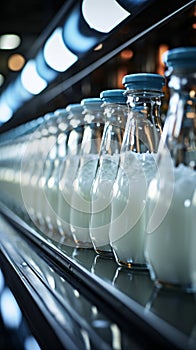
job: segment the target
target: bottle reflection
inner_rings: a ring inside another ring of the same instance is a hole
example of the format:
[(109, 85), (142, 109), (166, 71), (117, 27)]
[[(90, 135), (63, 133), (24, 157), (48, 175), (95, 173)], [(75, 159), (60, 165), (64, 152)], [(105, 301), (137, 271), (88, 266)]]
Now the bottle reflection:
[(94, 259), (94, 261), (92, 265), (91, 272), (97, 276), (101, 277), (101, 278), (110, 282), (113, 280), (115, 273), (117, 265), (113, 259), (108, 259), (107, 256), (104, 260), (103, 256), (97, 255), (96, 255)]
[(151, 279), (150, 278), (148, 271), (131, 271), (128, 269), (123, 268), (119, 267), (116, 271), (113, 281), (113, 285), (121, 291), (128, 295), (131, 298), (138, 302), (142, 305), (146, 305), (146, 304), (149, 299), (153, 289), (154, 285)]
[(95, 253), (92, 247), (92, 249), (79, 248), (75, 248), (72, 255), (72, 259), (73, 257), (75, 261), (80, 264), (88, 270), (90, 270), (93, 264), (95, 256)]
[(171, 324), (187, 336), (190, 337), (190, 341), (195, 344), (194, 345), (196, 348), (196, 335), (194, 335), (194, 330), (196, 323), (196, 312), (193, 312), (193, 308), (196, 309), (195, 297), (195, 293), (187, 293), (179, 290), (179, 291), (170, 290), (166, 288), (158, 288), (154, 287), (151, 295), (146, 305), (146, 309), (147, 309), (154, 313), (164, 320)]

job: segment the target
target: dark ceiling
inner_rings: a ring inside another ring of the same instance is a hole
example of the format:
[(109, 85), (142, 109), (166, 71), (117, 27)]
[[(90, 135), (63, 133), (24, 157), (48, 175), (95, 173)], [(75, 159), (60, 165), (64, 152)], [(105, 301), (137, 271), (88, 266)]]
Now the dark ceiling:
[[(183, 45), (196, 46), (196, 37), (193, 25), (196, 20), (196, 0), (174, 0), (168, 1), (168, 6), (165, 6), (165, 2), (156, 0), (147, 0), (148, 6), (144, 8), (138, 5), (140, 11), (128, 21), (103, 40), (102, 50), (86, 52), (71, 68), (57, 76), (45, 90), (22, 105), (14, 114), (13, 118), (6, 123), (0, 126), (0, 134), (20, 124), (61, 107), (87, 96), (86, 87), (88, 88), (88, 94), (97, 95), (100, 90), (116, 86), (116, 81), (113, 74), (120, 65), (125, 65), (124, 61), (120, 63), (119, 53), (125, 48), (131, 48), (134, 52), (133, 59), (129, 63), (129, 72), (144, 71), (154, 72), (156, 67), (155, 54), (155, 48), (162, 44), (166, 44), (170, 48)], [(6, 75), (5, 85), (0, 88), (0, 96), (8, 84), (19, 74), (9, 71), (7, 66), (8, 58), (13, 53), (21, 53), (28, 59), (34, 57), (37, 49), (43, 45), (44, 40), (56, 26), (63, 22), (70, 9), (82, 0), (7, 0), (6, 5), (1, 0), (0, 5), (0, 34), (11, 33), (19, 34), (22, 39), (21, 45), (16, 49), (10, 51), (0, 50), (0, 72)], [(134, 0), (117, 0), (120, 2), (135, 3)], [(140, 5), (140, 0), (135, 1)]]
[(8, 57), (14, 53), (22, 53), (26, 57), (30, 48), (35, 41), (60, 9), (67, 0), (5, 0), (0, 2), (0, 35), (5, 34), (19, 34), (22, 40), (20, 45), (17, 49), (11, 50), (0, 50), (0, 73), (6, 76), (9, 75), (10, 72), (7, 66)]

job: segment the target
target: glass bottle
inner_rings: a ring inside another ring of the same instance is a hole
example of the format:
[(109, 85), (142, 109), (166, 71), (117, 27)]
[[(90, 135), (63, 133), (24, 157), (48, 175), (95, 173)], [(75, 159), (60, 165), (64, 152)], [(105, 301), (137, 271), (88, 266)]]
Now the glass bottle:
[(13, 155), (15, 155), (15, 149), (17, 148), (17, 144), (15, 140), (11, 143), (10, 141), (2, 143), (1, 146), (1, 150), (0, 148), (1, 153), (0, 164), (1, 168), (0, 175), (0, 199), (3, 204), (12, 210), (14, 210), (15, 203), (16, 199), (13, 194), (14, 170), (13, 165), (15, 165), (14, 159)]
[(32, 121), (25, 124), (21, 126), (4, 133), (1, 142), (0, 147), (1, 151), (0, 162), (0, 171), (1, 193), (1, 199), (8, 208), (12, 210), (16, 214), (24, 218), (25, 214), (25, 207), (23, 201), (21, 190), (21, 165), (23, 158), (25, 149), (25, 145), (30, 135), (33, 131), (40, 121), (39, 117), (38, 120)]
[(158, 166), (157, 173), (151, 182), (148, 191), (146, 211), (147, 219), (145, 254), (152, 278), (157, 285), (179, 287), (186, 290), (196, 290), (196, 264), (195, 243), (196, 189), (196, 47), (180, 47), (167, 52), (165, 58), (165, 63), (167, 67), (166, 76), (170, 93), (170, 96), (166, 120), (164, 125), (162, 141), (159, 146), (157, 165)]
[(76, 247), (85, 248), (92, 248), (92, 244), (89, 231), (90, 215), (90, 193), (92, 184), (95, 176), (98, 160), (104, 125), (104, 118), (102, 108), (102, 100), (99, 98), (87, 98), (80, 101), (84, 109), (84, 132), (81, 147), (80, 162), (78, 170), (75, 178), (73, 184), (71, 200), (70, 219), (70, 228), (76, 244)]
[(43, 120), (43, 119), (44, 118), (40, 117), (36, 119), (26, 123), (25, 124), (21, 126), (16, 128), (17, 130), (15, 134), (17, 134), (16, 138), (17, 144), (15, 148), (15, 152), (13, 152), (14, 161), (12, 165), (13, 168), (14, 166), (14, 186), (15, 190), (12, 192), (16, 192), (14, 193), (15, 199), (14, 197), (13, 201), (15, 204), (16, 214), (20, 216), (25, 220), (29, 221), (29, 217), (24, 204), (22, 189), (23, 184), (22, 183), (22, 168), (23, 160), (25, 156), (26, 148), (26, 146), (29, 142), (29, 140), (34, 131), (39, 127)]
[(91, 207), (90, 230), (90, 236), (96, 253), (101, 255), (113, 257), (113, 252), (109, 242), (109, 228), (111, 217), (111, 199), (112, 191), (118, 167), (119, 157), (127, 116), (127, 110), (126, 97), (124, 94), (125, 90), (121, 89), (105, 90), (101, 92), (100, 96), (103, 102), (103, 111), (105, 118), (105, 123), (101, 145), (98, 165), (95, 178), (91, 190)]
[[(47, 136), (47, 132), (44, 127), (44, 130), (42, 127), (46, 118), (45, 116), (39, 118), (39, 121), (37, 125), (27, 136), (24, 143), (24, 149), (23, 156), (21, 162), (20, 183), (22, 196), (25, 209), (24, 215), (26, 220), (34, 225), (36, 221), (36, 216), (34, 204), (34, 200), (36, 192), (36, 183), (38, 171), (41, 165), (41, 160), (42, 150), (40, 146), (41, 144), (41, 140), (43, 135)], [(49, 118), (49, 114), (47, 117)], [(35, 160), (39, 160), (38, 162)]]
[[(52, 238), (59, 240), (59, 234), (57, 222), (58, 216), (59, 185), (60, 175), (60, 171), (62, 163), (66, 156), (67, 148), (67, 142), (69, 126), (68, 115), (67, 108), (61, 109), (55, 111), (52, 119), (48, 126), (49, 135), (48, 153), (44, 162), (43, 167), (43, 173), (41, 174), (39, 182), (41, 198), (39, 194), (37, 203), (42, 219), (45, 225), (44, 231), (51, 235)], [(40, 200), (42, 197), (42, 201)]]
[(69, 126), (67, 130), (67, 137), (66, 156), (62, 162), (61, 168), (59, 176), (59, 190), (58, 199), (57, 220), (58, 230), (61, 235), (65, 237), (66, 244), (75, 246), (70, 228), (70, 205), (71, 197), (73, 189), (73, 182), (75, 178), (79, 163), (80, 155), (81, 144), (82, 140), (84, 127), (83, 114), (83, 108), (80, 103), (74, 103), (76, 104), (71, 104), (66, 107), (67, 113), (68, 113), (67, 118), (69, 122)]
[(48, 222), (49, 201), (47, 197), (48, 196), (47, 187), (48, 183), (48, 179), (49, 179), (54, 166), (54, 162), (56, 158), (56, 148), (58, 128), (55, 117), (54, 118), (54, 112), (50, 119), (46, 121), (44, 127), (47, 133), (42, 139), (40, 143), (40, 147), (43, 143), (43, 151), (42, 156), (40, 160), (40, 166), (37, 172), (36, 189), (34, 193), (34, 207), (36, 218), (36, 222), (40, 230), (44, 232), (50, 231), (51, 227)]
[(21, 164), (21, 189), (25, 208), (27, 214), (35, 226), (37, 223), (37, 214), (35, 208), (35, 202), (36, 200), (38, 187), (37, 186), (40, 174), (43, 168), (43, 160), (45, 157), (45, 153), (47, 149), (46, 145), (48, 138), (48, 131), (46, 126), (46, 122), (53, 116), (49, 113), (43, 116), (41, 124), (37, 126), (37, 128), (27, 136), (25, 144), (23, 158)]
[(149, 182), (156, 170), (156, 154), (162, 130), (160, 114), (161, 106), (162, 88), (164, 84), (164, 77), (157, 74), (139, 73), (125, 76), (123, 80), (126, 90), (128, 109), (128, 115), (120, 156), (119, 168), (113, 189), (113, 197), (111, 205), (111, 222), (109, 235), (112, 248), (118, 265), (136, 269), (146, 269), (146, 262), (144, 256), (145, 219), (144, 214), (147, 187)]
[(12, 202), (12, 208), (15, 213), (16, 214), (23, 217), (24, 220), (27, 216), (25, 212), (25, 208), (22, 195), (21, 186), (21, 164), (25, 150), (25, 145), (29, 137), (29, 133), (34, 132), (32, 130), (27, 132), (19, 136), (15, 138), (17, 139), (12, 140), (12, 144), (10, 145), (10, 149), (12, 157), (11, 162), (11, 167), (13, 174), (13, 179), (9, 190), (10, 190)]

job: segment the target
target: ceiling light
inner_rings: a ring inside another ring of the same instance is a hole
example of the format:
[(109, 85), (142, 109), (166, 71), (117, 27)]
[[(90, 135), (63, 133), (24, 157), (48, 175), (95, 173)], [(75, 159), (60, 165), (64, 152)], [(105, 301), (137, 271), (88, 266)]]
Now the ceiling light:
[(31, 98), (32, 96), (23, 86), (21, 82), (20, 75), (14, 82), (10, 84), (2, 94), (1, 96), (1, 100), (7, 104), (11, 109), (14, 112), (25, 102)]
[(1, 98), (0, 103), (0, 123), (4, 123), (8, 121), (12, 117), (13, 113), (12, 109), (4, 102), (3, 102)]
[(133, 51), (129, 49), (124, 49), (126, 50), (121, 51), (120, 55), (121, 59), (126, 60), (128, 60), (132, 58), (133, 56)]
[(12, 84), (11, 85), (7, 87), (7, 89), (3, 92), (2, 97), (2, 101), (3, 101), (14, 111), (21, 106), (22, 102), (18, 99), (14, 92), (15, 92), (15, 90)]
[(103, 48), (103, 44), (101, 43), (97, 45), (94, 49), (94, 51), (98, 51), (102, 49)]
[(63, 28), (63, 38), (65, 43), (69, 48), (71, 50), (76, 53), (82, 53), (87, 51), (91, 49), (92, 47), (96, 45), (97, 41), (97, 39), (91, 29), (91, 33), (89, 29), (89, 28), (83, 18), (81, 18), (80, 12), (78, 8), (75, 8), (66, 21)]
[(78, 57), (69, 50), (66, 46), (63, 40), (62, 33), (62, 28), (58, 27), (48, 39), (45, 44), (43, 51), (44, 57), (46, 61), (46, 62), (50, 67), (59, 72), (63, 72), (67, 69), (78, 60)]
[(21, 70), (25, 63), (25, 57), (20, 54), (14, 54), (10, 56), (8, 60), (8, 68), (13, 71), (17, 71)]
[(16, 48), (20, 45), (21, 41), (21, 40), (19, 36), (15, 34), (5, 34), (0, 36), (0, 49), (7, 50), (15, 49)]
[(41, 50), (37, 55), (35, 59), (36, 64), (36, 68), (39, 75), (48, 82), (50, 82), (56, 78), (58, 74), (58, 72), (53, 69), (50, 67), (49, 67), (44, 58), (43, 54), (43, 50)]
[(23, 69), (21, 73), (21, 81), (24, 88), (29, 92), (34, 95), (36, 95), (46, 88), (47, 84), (46, 80), (45, 80), (42, 78), (41, 78), (36, 69), (36, 65), (34, 60), (29, 60)]
[(165, 51), (166, 53), (169, 49), (169, 48), (167, 44), (163, 44), (159, 45), (157, 53), (157, 73), (161, 75), (164, 75), (165, 73), (165, 65), (163, 59)]
[(116, 2), (118, 1), (112, 0), (98, 0), (100, 1), (94, 0), (83, 0), (82, 5), (82, 11), (84, 18), (90, 27), (100, 32), (104, 33), (108, 33), (124, 20), (131, 14), (127, 11)]

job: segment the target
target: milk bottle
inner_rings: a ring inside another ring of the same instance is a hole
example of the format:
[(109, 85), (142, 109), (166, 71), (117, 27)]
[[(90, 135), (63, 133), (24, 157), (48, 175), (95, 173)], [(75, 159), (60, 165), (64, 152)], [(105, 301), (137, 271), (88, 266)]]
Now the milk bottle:
[(144, 243), (145, 221), (144, 212), (147, 187), (150, 180), (156, 169), (156, 162), (155, 155), (159, 143), (161, 131), (160, 107), (161, 107), (162, 88), (164, 84), (164, 78), (156, 74), (139, 73), (125, 76), (123, 82), (127, 90), (128, 116), (121, 150), (119, 166), (117, 175), (113, 189), (113, 198), (111, 204), (111, 222), (109, 234), (110, 242), (114, 252), (117, 263), (121, 266), (138, 269), (146, 269), (146, 263), (144, 255)]
[(37, 127), (34, 132), (31, 133), (25, 145), (25, 149), (22, 161), (21, 168), (21, 189), (24, 203), (26, 210), (30, 217), (33, 222), (37, 225), (38, 221), (37, 213), (35, 207), (36, 200), (38, 193), (38, 183), (40, 174), (43, 170), (43, 160), (45, 159), (46, 145), (48, 137), (48, 131), (46, 127), (46, 121), (51, 118), (51, 114), (48, 114), (43, 117), (42, 124)]
[[(14, 173), (14, 177), (12, 185), (12, 199), (14, 207), (14, 211), (25, 220), (29, 221), (29, 216), (26, 210), (23, 199), (22, 191), (21, 186), (22, 188), (22, 177), (24, 180), (23, 173), (23, 159), (26, 158), (26, 149), (31, 139), (31, 135), (33, 135), (34, 131), (38, 128), (43, 121), (43, 116), (36, 119), (26, 123), (16, 128), (13, 137), (15, 140), (14, 144), (12, 144), (13, 151), (12, 154), (12, 166)], [(27, 172), (27, 167), (26, 170)], [(28, 164), (27, 165), (28, 168)]]
[(196, 291), (196, 265), (195, 242), (196, 188), (196, 106), (195, 102), (196, 90), (196, 80), (195, 76), (196, 62), (196, 47), (182, 47), (168, 51), (164, 59), (167, 67), (166, 75), (170, 92), (170, 97), (167, 115), (163, 131), (163, 137), (159, 148), (157, 165), (158, 165), (157, 173), (151, 182), (148, 191), (146, 211), (147, 219), (145, 254), (152, 278), (158, 286), (179, 287), (188, 291)]
[(111, 217), (111, 206), (112, 190), (118, 167), (119, 157), (127, 114), (126, 96), (124, 96), (125, 90), (119, 89), (115, 89), (111, 90), (102, 91), (100, 95), (103, 102), (103, 106), (105, 118), (105, 123), (102, 140), (100, 148), (100, 155), (95, 178), (91, 190), (91, 207), (90, 230), (90, 236), (95, 250), (97, 254), (107, 256), (113, 256), (113, 252), (109, 242), (109, 228)]
[(71, 198), (70, 219), (70, 227), (77, 247), (92, 248), (92, 243), (90, 237), (89, 231), (90, 209), (90, 194), (91, 188), (96, 172), (104, 123), (102, 110), (101, 106), (102, 102), (100, 98), (89, 98), (81, 100), (81, 103), (84, 108), (84, 131), (81, 148), (80, 163), (76, 176), (73, 183), (73, 190)]
[(15, 139), (12, 143), (8, 142), (4, 144), (1, 145), (1, 150), (0, 148), (1, 153), (0, 166), (0, 184), (1, 198), (1, 202), (8, 206), (11, 210), (15, 210), (16, 200), (15, 195), (14, 197), (15, 192), (17, 196), (17, 189), (14, 183), (15, 177), (15, 171), (14, 166), (15, 160), (14, 162), (16, 155), (18, 158), (18, 153), (15, 153), (18, 148), (18, 141), (17, 143)]
[(81, 144), (83, 133), (84, 122), (82, 112), (83, 114), (83, 108), (80, 103), (67, 105), (67, 107), (69, 126), (67, 130), (66, 155), (62, 162), (61, 169), (59, 175), (59, 188), (58, 199), (57, 220), (58, 230), (60, 234), (64, 236), (66, 240), (66, 244), (75, 245), (70, 228), (70, 211), (71, 197), (73, 189), (73, 182), (75, 178), (79, 163), (80, 155)]
[(1, 197), (1, 201), (8, 207), (17, 214), (24, 217), (25, 213), (25, 208), (21, 191), (20, 181), (21, 173), (21, 162), (22, 162), (25, 150), (25, 144), (29, 138), (29, 134), (33, 131), (34, 127), (37, 122), (29, 122), (24, 125), (16, 128), (5, 133), (4, 138), (2, 137), (0, 148), (1, 148), (0, 167), (0, 177)]
[[(54, 112), (53, 124), (49, 126), (50, 136), (51, 140), (46, 159), (44, 165), (43, 175), (40, 179), (40, 192), (42, 192), (42, 204), (39, 197), (39, 202), (37, 203), (37, 207), (40, 206), (40, 210), (45, 221), (45, 224), (48, 232), (56, 234), (58, 233), (57, 216), (58, 209), (59, 187), (60, 172), (62, 163), (66, 156), (67, 142), (67, 137), (69, 126), (67, 115), (68, 115), (66, 108), (64, 109), (59, 109)], [(55, 238), (58, 239), (58, 236)]]
[(26, 135), (24, 135), (16, 138), (10, 148), (12, 148), (10, 150), (12, 155), (11, 164), (11, 168), (13, 172), (13, 179), (10, 187), (9, 188), (9, 192), (11, 193), (12, 201), (11, 209), (18, 215), (23, 217), (24, 219), (24, 212), (25, 208), (23, 202), (23, 201), (20, 184), (21, 168), (21, 160), (22, 160), (25, 148), (25, 143)]

